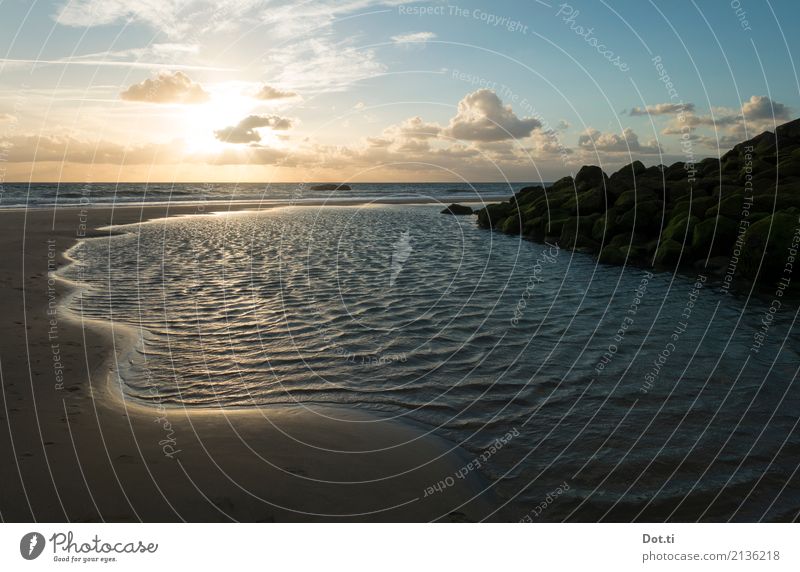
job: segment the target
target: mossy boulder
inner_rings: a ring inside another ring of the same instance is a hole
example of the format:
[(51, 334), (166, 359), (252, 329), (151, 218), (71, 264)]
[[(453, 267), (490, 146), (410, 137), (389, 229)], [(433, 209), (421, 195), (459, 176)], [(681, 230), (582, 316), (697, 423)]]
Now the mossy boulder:
[(684, 242), (684, 237), (688, 243), (693, 236), (694, 228), (700, 221), (699, 217), (683, 215), (671, 219), (661, 235), (662, 240), (674, 240), (680, 244)]
[(597, 214), (586, 216), (577, 216), (569, 218), (562, 226), (559, 243), (563, 248), (582, 247), (591, 247), (597, 244), (592, 238), (592, 228), (596, 221), (601, 216)]
[(664, 178), (668, 181), (673, 181), (684, 180), (688, 179), (688, 173), (686, 164), (682, 162), (678, 162), (671, 165), (664, 170)]
[(705, 257), (730, 252), (731, 246), (736, 240), (738, 227), (737, 223), (730, 219), (723, 217), (718, 217), (702, 221), (695, 225), (693, 232), (691, 244), (691, 251), (695, 257)]
[(478, 211), (478, 225), (484, 228), (495, 228), (514, 211), (517, 209), (509, 203), (496, 203), (487, 205)]
[(612, 207), (603, 214), (599, 216), (592, 226), (591, 233), (592, 238), (597, 241), (602, 241), (604, 236), (609, 237), (617, 234), (624, 229), (624, 228), (616, 222), (620, 212), (616, 208)]
[(605, 211), (606, 205), (605, 194), (602, 188), (594, 188), (581, 193), (564, 203), (563, 207), (574, 214), (587, 215), (597, 213), (601, 213)]
[(513, 198), (518, 204), (530, 202), (531, 200), (541, 196), (546, 192), (544, 187), (540, 185), (536, 185), (532, 186), (527, 186), (522, 188), (515, 194)]
[(447, 207), (441, 211), (441, 214), (447, 214), (460, 216), (469, 215), (473, 215), (473, 209), (470, 207), (458, 204), (452, 204)]
[(692, 187), (685, 181), (676, 181), (666, 184), (664, 195), (668, 204), (677, 204), (687, 197), (692, 193)]
[(632, 207), (637, 203), (641, 203), (659, 199), (659, 197), (656, 193), (650, 190), (639, 189), (627, 191), (621, 194), (614, 204), (615, 207), (626, 210), (630, 207)]
[(660, 230), (663, 207), (663, 203), (658, 200), (652, 200), (639, 203), (616, 218), (617, 228), (632, 229), (638, 232), (648, 232), (651, 234), (657, 234)]
[(521, 231), (520, 217), (516, 214), (507, 217), (502, 223), (500, 230), (505, 233), (510, 234), (519, 234)]
[(629, 184), (632, 188), (635, 184), (637, 177), (647, 171), (647, 170), (643, 163), (638, 160), (624, 166), (611, 175), (610, 179), (616, 183)]
[(682, 216), (689, 214), (696, 217), (705, 217), (705, 214), (708, 209), (717, 204), (717, 198), (706, 196), (694, 196), (679, 202), (672, 208), (671, 217)]
[(655, 259), (656, 263), (662, 265), (673, 265), (678, 263), (684, 250), (682, 244), (674, 240), (668, 239), (666, 240), (662, 240), (658, 248)]
[(588, 165), (581, 168), (576, 175), (574, 180), (577, 191), (580, 192), (596, 187), (603, 187), (607, 177), (600, 167), (592, 165)]
[(788, 248), (792, 244), (792, 240), (799, 223), (797, 211), (793, 208), (791, 212), (780, 212), (764, 218), (751, 225), (745, 233), (743, 246), (738, 268), (741, 275), (753, 280), (759, 271), (759, 265), (761, 263), (760, 278), (773, 281), (781, 277), (783, 272)]
[(741, 218), (744, 196), (742, 192), (738, 192), (725, 197), (717, 204), (713, 205), (706, 211), (705, 216), (707, 218), (712, 218), (718, 215), (734, 219)]
[(598, 257), (599, 261), (603, 263), (615, 265), (620, 265), (625, 263), (626, 257), (622, 249), (612, 246), (607, 246), (603, 248)]
[(575, 185), (572, 176), (566, 176), (554, 182), (549, 189), (555, 191), (557, 190), (568, 189), (574, 190)]

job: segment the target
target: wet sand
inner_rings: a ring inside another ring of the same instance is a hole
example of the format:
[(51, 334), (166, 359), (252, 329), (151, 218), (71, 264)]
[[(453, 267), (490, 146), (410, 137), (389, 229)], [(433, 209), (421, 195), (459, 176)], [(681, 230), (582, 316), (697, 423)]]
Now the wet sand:
[[(114, 362), (127, 348), (126, 329), (81, 319), (61, 307), (66, 295), (77, 295), (69, 284), (53, 278), (51, 271), (68, 263), (63, 253), (83, 236), (108, 237), (110, 230), (97, 230), (109, 224), (127, 224), (166, 216), (208, 214), (209, 205), (94, 207), (0, 211), (0, 231), (5, 254), (0, 260), (0, 311), (4, 334), (0, 338), (0, 369), (3, 401), (0, 415), (0, 517), (4, 521), (316, 521), (363, 520), (376, 521), (481, 520), (492, 512), (494, 503), (484, 481), (476, 473), (426, 497), (426, 490), (451, 476), (470, 459), (454, 445), (407, 423), (385, 420), (359, 409), (285, 407), (244, 410), (204, 411), (143, 406), (124, 398), (113, 380)], [(237, 204), (235, 208), (265, 208), (258, 205)]]

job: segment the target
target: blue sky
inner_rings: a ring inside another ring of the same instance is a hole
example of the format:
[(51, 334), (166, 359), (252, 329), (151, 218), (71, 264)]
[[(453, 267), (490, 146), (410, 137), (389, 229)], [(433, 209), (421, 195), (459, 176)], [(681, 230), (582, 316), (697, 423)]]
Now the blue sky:
[[(649, 164), (696, 158), (721, 154), (735, 142), (800, 115), (800, 88), (791, 55), (798, 52), (798, 11), (793, 1), (711, 1), (425, 2), (355, 0), (296, 2), (169, 0), (133, 3), (122, 0), (79, 0), (54, 2), (0, 1), (0, 134), (8, 151), (5, 179), (68, 180), (345, 180), (552, 180), (592, 162), (610, 171), (637, 158)], [(257, 96), (265, 86), (274, 90), (269, 97)], [(670, 76), (672, 98), (662, 75)]]

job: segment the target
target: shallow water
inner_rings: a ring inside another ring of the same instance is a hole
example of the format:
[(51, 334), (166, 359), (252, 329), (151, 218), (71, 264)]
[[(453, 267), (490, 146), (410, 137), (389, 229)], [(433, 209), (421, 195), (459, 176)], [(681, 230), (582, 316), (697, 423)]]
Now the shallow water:
[(83, 241), (69, 252), (77, 262), (64, 270), (65, 277), (84, 280), (88, 288), (71, 305), (85, 315), (139, 327), (144, 340), (121, 373), (130, 398), (191, 406), (243, 407), (266, 404), (319, 403), (358, 406), (419, 423), (463, 446), (493, 483), (505, 518), (543, 520), (749, 520), (794, 518), (800, 510), (798, 483), (800, 391), (794, 382), (800, 360), (797, 331), (791, 328), (798, 306), (783, 300), (758, 354), (750, 350), (770, 299), (727, 295), (709, 279), (697, 290), (695, 277), (596, 264), (593, 257), (477, 229), (473, 217), (442, 216), (439, 207), (397, 205), (353, 207), (289, 207), (257, 212), (176, 218), (127, 227), (131, 234)]

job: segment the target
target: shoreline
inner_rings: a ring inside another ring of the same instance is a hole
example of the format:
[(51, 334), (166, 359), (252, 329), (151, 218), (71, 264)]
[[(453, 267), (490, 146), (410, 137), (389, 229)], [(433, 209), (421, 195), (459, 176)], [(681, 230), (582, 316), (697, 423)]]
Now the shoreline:
[[(115, 226), (163, 220), (176, 216), (213, 214), (196, 210), (202, 203), (22, 210), (0, 210), (9, 255), (0, 264), (0, 282), (7, 335), (0, 342), (4, 431), (0, 431), (0, 448), (4, 461), (0, 474), (6, 485), (0, 493), (0, 513), (4, 521), (243, 521), (374, 520), (378, 521), (481, 520), (494, 511), (493, 490), (478, 474), (437, 495), (423, 499), (425, 489), (454, 473), (465, 462), (466, 452), (454, 444), (407, 423), (356, 408), (298, 405), (227, 409), (152, 406), (127, 399), (111, 375), (125, 338), (137, 339), (136, 331), (124, 332), (116, 324), (84, 319), (62, 307), (68, 296), (79, 295), (79, 286), (53, 276), (51, 272), (71, 263), (66, 253), (81, 239), (113, 236)], [(266, 208), (264, 204), (244, 203), (229, 212)], [(55, 297), (57, 310), (48, 312)]]
[[(202, 205), (212, 207), (227, 207), (230, 212), (248, 210), (287, 207), (321, 206), (396, 205), (429, 205), (434, 204), (446, 206), (455, 202), (484, 205), (508, 200), (512, 193), (477, 199), (474, 195), (462, 195), (454, 194), (441, 199), (433, 197), (354, 197), (330, 199), (315, 198), (301, 199), (280, 199), (260, 200), (242, 199), (196, 200), (137, 202), (102, 202), (63, 204), (56, 205), (51, 203), (20, 205), (14, 204), (6, 206), (0, 205), (0, 212), (45, 211), (77, 209), (110, 209), (115, 210), (131, 208), (167, 208), (180, 209)], [(214, 209), (212, 212), (228, 212)]]

